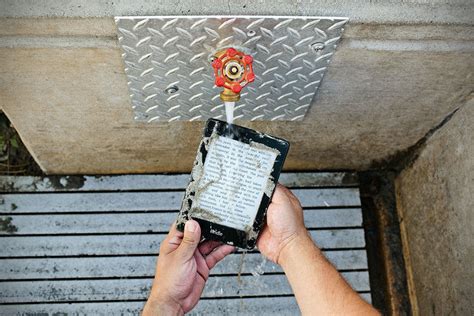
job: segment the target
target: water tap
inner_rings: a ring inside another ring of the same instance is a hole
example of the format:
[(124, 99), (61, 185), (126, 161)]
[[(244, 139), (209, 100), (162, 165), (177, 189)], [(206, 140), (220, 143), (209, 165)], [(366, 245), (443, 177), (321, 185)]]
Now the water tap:
[(255, 80), (255, 76), (253, 72), (252, 64), (253, 60), (252, 56), (243, 53), (233, 48), (229, 48), (218, 52), (214, 57), (216, 58), (212, 61), (212, 66), (214, 70), (215, 78), (215, 85), (219, 87), (224, 87), (224, 89), (220, 95), (221, 100), (225, 102), (235, 102), (239, 100), (241, 91), (247, 84)]

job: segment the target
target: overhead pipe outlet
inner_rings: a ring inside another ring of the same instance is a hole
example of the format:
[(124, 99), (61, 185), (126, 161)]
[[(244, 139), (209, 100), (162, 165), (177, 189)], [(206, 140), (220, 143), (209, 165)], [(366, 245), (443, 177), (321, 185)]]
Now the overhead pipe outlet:
[(215, 80), (215, 85), (219, 87), (224, 87), (224, 89), (220, 95), (221, 100), (225, 102), (235, 102), (239, 100), (241, 91), (247, 84), (254, 81), (255, 77), (252, 66), (253, 60), (252, 56), (243, 53), (233, 48), (229, 48), (221, 51), (215, 54), (212, 66), (214, 70)]

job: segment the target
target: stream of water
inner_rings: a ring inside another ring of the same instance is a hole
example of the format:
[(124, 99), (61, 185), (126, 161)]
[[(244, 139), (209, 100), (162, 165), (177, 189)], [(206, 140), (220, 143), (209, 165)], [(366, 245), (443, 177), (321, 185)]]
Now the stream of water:
[(234, 119), (234, 112), (235, 102), (224, 102), (226, 115), (226, 120), (228, 124), (232, 124)]

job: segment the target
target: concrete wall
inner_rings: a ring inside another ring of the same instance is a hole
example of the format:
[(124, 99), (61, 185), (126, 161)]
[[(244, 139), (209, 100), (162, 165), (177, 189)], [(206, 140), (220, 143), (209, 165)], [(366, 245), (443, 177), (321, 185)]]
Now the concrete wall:
[(413, 302), (420, 315), (474, 315), (474, 290), (474, 161), (474, 100), (461, 108), (446, 125), (436, 132), (428, 141), (415, 162), (401, 173), (396, 181), (398, 204), (406, 258), (408, 262), (409, 285), (418, 300)]
[(406, 0), (402, 1), (386, 0), (361, 0), (357, 1), (345, 0), (211, 0), (198, 1), (194, 0), (157, 1), (143, 0), (117, 0), (111, 1), (89, 0), (78, 0), (67, 2), (56, 0), (1, 0), (1, 6), (0, 17), (104, 17), (118, 15), (200, 15), (205, 14), (228, 15), (300, 15), (349, 16), (354, 22), (375, 23), (444, 23), (473, 24), (472, 18), (474, 9), (470, 0)]
[(292, 146), (286, 165), (286, 170), (343, 169), (366, 169), (414, 144), (462, 102), (474, 87), (472, 76), (474, 61), (473, 7), (468, 0), (449, 1), (439, 0), (432, 1), (418, 0), (395, 2), (389, 0), (352, 2), (348, 1), (202, 1), (199, 7), (189, 1), (76, 1), (68, 3), (46, 0), (32, 2), (3, 0), (0, 5), (0, 106), (13, 123), (28, 148), (44, 171), (51, 174), (87, 173), (186, 172), (190, 170), (202, 129), (203, 123), (176, 122), (169, 124), (143, 124), (134, 122), (112, 15), (173, 14), (278, 14), (349, 16), (351, 20), (306, 119), (302, 122), (262, 122), (243, 125), (289, 139)]

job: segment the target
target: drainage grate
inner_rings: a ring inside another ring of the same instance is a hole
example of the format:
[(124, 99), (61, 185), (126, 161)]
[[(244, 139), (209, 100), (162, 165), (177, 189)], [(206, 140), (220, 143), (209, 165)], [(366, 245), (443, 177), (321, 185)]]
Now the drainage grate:
[[(126, 314), (138, 314), (144, 303), (152, 282), (159, 244), (165, 237), (170, 224), (176, 216), (190, 175), (135, 175), (137, 176), (36, 178), (28, 177), (0, 177), (1, 189), (9, 191), (0, 195), (0, 218), (8, 229), (0, 229), (0, 315), (54, 313), (105, 315)], [(345, 173), (282, 173), (280, 181), (291, 188), (300, 199), (304, 208), (306, 225), (315, 240), (346, 279), (365, 299), (370, 300), (369, 276), (358, 184), (353, 175)], [(280, 267), (267, 261), (256, 251), (231, 254), (215, 267), (203, 293), (203, 298), (193, 313), (234, 315), (259, 313), (293, 315), (299, 311), (290, 286)]]
[(244, 89), (241, 101), (236, 105), (235, 118), (245, 120), (299, 120), (303, 119), (319, 86), (348, 18), (308, 17), (217, 17), (184, 17), (117, 17), (116, 20), (132, 105), (136, 121), (183, 121), (206, 120), (212, 117), (221, 119), (225, 117), (223, 105), (219, 98), (220, 89), (215, 88), (210, 59), (217, 50), (229, 47), (234, 47), (254, 57), (255, 82)]

